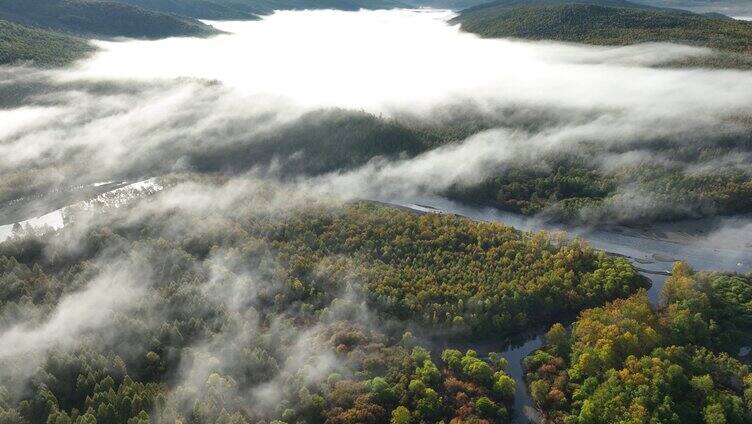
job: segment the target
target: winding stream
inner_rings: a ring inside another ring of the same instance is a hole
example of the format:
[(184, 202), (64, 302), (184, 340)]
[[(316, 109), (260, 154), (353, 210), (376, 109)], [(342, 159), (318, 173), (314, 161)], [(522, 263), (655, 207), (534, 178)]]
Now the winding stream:
[[(653, 283), (647, 294), (653, 304), (657, 304), (660, 291), (675, 260), (683, 260), (696, 270), (731, 272), (752, 272), (752, 250), (723, 249), (622, 234), (603, 230), (583, 228), (568, 228), (544, 223), (537, 219), (495, 209), (469, 206), (439, 197), (426, 197), (418, 199), (402, 200), (389, 199), (386, 203), (425, 213), (450, 213), (481, 221), (502, 223), (524, 231), (566, 231), (585, 240), (594, 248), (625, 257)], [(517, 387), (515, 395), (513, 423), (519, 424), (533, 422), (538, 422), (540, 418), (533, 406), (525, 384), (521, 360), (541, 346), (546, 329), (540, 329), (503, 345), (493, 340), (469, 343), (465, 346), (452, 344), (456, 348), (472, 348), (482, 356), (492, 351), (498, 352), (508, 359), (509, 363), (507, 373), (517, 381)]]

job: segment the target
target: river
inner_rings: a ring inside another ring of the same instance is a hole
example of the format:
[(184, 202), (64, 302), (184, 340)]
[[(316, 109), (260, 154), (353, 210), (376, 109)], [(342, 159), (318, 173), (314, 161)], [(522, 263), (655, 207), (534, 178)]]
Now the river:
[[(481, 221), (502, 223), (524, 231), (565, 231), (586, 241), (595, 248), (626, 257), (653, 283), (647, 294), (653, 304), (657, 304), (660, 291), (675, 260), (683, 260), (696, 270), (752, 273), (752, 249), (725, 249), (622, 234), (610, 231), (590, 228), (570, 228), (545, 223), (537, 219), (492, 208), (469, 206), (440, 197), (426, 197), (418, 199), (388, 199), (386, 203), (425, 213), (450, 213)], [(513, 423), (519, 424), (539, 421), (539, 416), (534, 408), (525, 384), (522, 360), (542, 345), (543, 335), (547, 329), (542, 328), (527, 334), (502, 342), (491, 340), (461, 344), (451, 343), (454, 348), (473, 348), (480, 355), (486, 355), (491, 351), (499, 353), (509, 361), (507, 372), (517, 383), (514, 405)]]
[[(675, 260), (684, 260), (696, 270), (732, 272), (752, 272), (752, 249), (726, 249), (693, 244), (687, 244), (590, 228), (575, 228), (549, 224), (537, 219), (492, 208), (470, 206), (440, 197), (422, 197), (407, 199), (371, 199), (379, 202), (424, 213), (456, 214), (473, 220), (502, 223), (523, 231), (563, 231), (587, 241), (592, 247), (617, 255), (624, 256), (638, 268), (652, 283), (648, 293), (651, 302), (657, 305), (660, 291)], [(498, 352), (509, 361), (507, 373), (516, 380), (517, 386), (515, 395), (513, 423), (519, 424), (539, 421), (539, 416), (533, 406), (525, 384), (522, 360), (541, 346), (546, 328), (538, 328), (510, 339), (461, 342), (437, 341), (436, 349), (448, 348), (473, 349), (481, 356), (485, 356), (490, 352)], [(102, 194), (88, 202), (96, 200), (106, 203), (119, 203), (145, 190), (158, 191), (162, 188), (153, 179), (132, 183), (118, 183), (115, 189)], [(9, 235), (11, 225), (0, 226), (0, 242)], [(22, 221), (26, 225), (32, 226), (44, 217)], [(51, 213), (61, 213), (62, 208)], [(749, 229), (751, 225), (742, 227)]]

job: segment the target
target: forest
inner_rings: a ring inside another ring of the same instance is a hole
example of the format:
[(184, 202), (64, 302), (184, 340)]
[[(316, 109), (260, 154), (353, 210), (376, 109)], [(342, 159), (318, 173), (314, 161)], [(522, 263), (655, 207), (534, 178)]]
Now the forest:
[(32, 63), (42, 67), (53, 67), (67, 65), (94, 51), (94, 47), (83, 40), (73, 37), (24, 26), (0, 19), (0, 65)]
[[(0, 247), (0, 320), (9, 344), (0, 349), (0, 422), (10, 423), (203, 422), (239, 423), (250, 422), (406, 423), (411, 422), (507, 422), (516, 384), (505, 372), (506, 360), (493, 353), (480, 358), (473, 350), (432, 350), (431, 334), (460, 340), (487, 334), (511, 334), (528, 325), (550, 324), (565, 314), (636, 292), (647, 283), (625, 259), (609, 257), (580, 243), (545, 234), (522, 234), (500, 225), (471, 222), (460, 217), (417, 214), (368, 203), (333, 205), (302, 199), (310, 207), (286, 212), (274, 208), (276, 196), (290, 197), (267, 187), (245, 188), (241, 201), (227, 208), (216, 201), (169, 207), (171, 197), (182, 193), (180, 184), (123, 208), (104, 208), (103, 215), (82, 210), (68, 217), (69, 225), (59, 232), (41, 234), (22, 228)], [(90, 302), (100, 313), (78, 319), (75, 310)], [(122, 293), (108, 304), (99, 292)], [(205, 189), (226, 190), (219, 182)]]
[(338, 10), (355, 11), (361, 9), (386, 9), (398, 7), (408, 7), (408, 3), (394, 0), (116, 0), (120, 2), (158, 11), (203, 19), (220, 20), (257, 19), (261, 16), (270, 14), (277, 10), (332, 9)]
[(461, 24), (462, 29), (488, 38), (518, 38), (534, 40), (554, 40), (596, 45), (626, 45), (653, 42), (667, 42), (714, 48), (720, 52), (708, 57), (666, 64), (676, 66), (708, 66), (720, 68), (742, 68), (747, 69), (751, 67), (752, 23), (730, 19), (721, 15), (704, 15), (676, 9), (653, 8), (625, 1), (584, 1), (554, 0), (548, 1), (528, 0), (524, 1), (503, 0), (484, 4), (462, 11), (452, 22)]
[(259, 14), (262, 10), (258, 7), (261, 2), (255, 1), (233, 0), (118, 0), (122, 3), (131, 5), (160, 12), (192, 17), (197, 19), (218, 20), (250, 20), (259, 19)]
[[(447, 196), (468, 202), (487, 205), (528, 215), (537, 215), (549, 221), (585, 224), (600, 223), (640, 224), (681, 219), (749, 213), (752, 208), (752, 180), (744, 170), (732, 167), (706, 170), (698, 173), (688, 173), (680, 165), (639, 163), (608, 170), (599, 169), (589, 164), (582, 154), (547, 158), (537, 165), (505, 167), (496, 175), (470, 187), (452, 187), (447, 192)], [(699, 156), (708, 154), (715, 155), (714, 149), (695, 145), (687, 148)], [(646, 202), (651, 206), (635, 209), (630, 208), (629, 202)], [(683, 148), (675, 146), (676, 152), (682, 152)], [(631, 193), (625, 192), (624, 187), (630, 187)], [(661, 146), (655, 152), (665, 152)]]
[(524, 359), (531, 396), (549, 423), (615, 423), (638, 422), (683, 423), (747, 423), (752, 419), (752, 380), (747, 357), (739, 359), (738, 354), (752, 342), (752, 275), (695, 272), (683, 262), (677, 262), (661, 293), (661, 300), (657, 309), (653, 308), (644, 292), (582, 313), (569, 329), (557, 323), (547, 332), (545, 347)]
[(205, 36), (217, 33), (215, 29), (194, 19), (154, 11), (112, 1), (96, 0), (25, 0), (21, 2), (13, 0), (2, 0), (0, 4), (0, 18), (45, 29), (77, 35), (100, 37), (124, 37), (154, 39), (175, 36)]

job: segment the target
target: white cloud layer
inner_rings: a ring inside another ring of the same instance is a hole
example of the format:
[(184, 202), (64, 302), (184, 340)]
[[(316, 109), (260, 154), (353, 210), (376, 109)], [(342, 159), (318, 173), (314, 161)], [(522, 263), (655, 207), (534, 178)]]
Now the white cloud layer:
[[(0, 173), (20, 172), (30, 166), (41, 168), (56, 166), (62, 179), (73, 176), (89, 182), (184, 169), (190, 155), (240, 143), (250, 144), (261, 134), (273, 134), (277, 126), (294, 121), (305, 111), (325, 107), (362, 108), (375, 113), (413, 114), (431, 120), (437, 108), (467, 103), (482, 110), (549, 111), (557, 123), (535, 131), (519, 132), (513, 128), (472, 136), (462, 145), (451, 145), (408, 162), (371, 164), (357, 173), (364, 176), (378, 167), (380, 176), (365, 179), (384, 182), (384, 174), (396, 174), (408, 184), (433, 185), (440, 188), (482, 176), (503, 162), (531, 156), (540, 151), (574, 148), (580, 143), (623, 145), (663, 138), (695, 143), (702, 137), (744, 133), (744, 121), (735, 118), (752, 116), (752, 71), (653, 68), (649, 65), (709, 53), (707, 49), (663, 44), (622, 47), (593, 47), (552, 43), (481, 39), (445, 22), (452, 15), (445, 11), (392, 10), (351, 12), (331, 11), (278, 12), (260, 21), (215, 23), (222, 29), (233, 33), (206, 39), (176, 38), (158, 41), (98, 42), (104, 50), (72, 70), (31, 73), (25, 69), (4, 72), (0, 77), (12, 84), (30, 85), (25, 78), (37, 77), (61, 82), (57, 89), (31, 97), (35, 104), (0, 110), (0, 118), (9, 123), (0, 129)], [(134, 88), (85, 90), (76, 85), (114, 83)], [(603, 166), (645, 156), (628, 154), (633, 147), (606, 161)], [(220, 85), (199, 81), (195, 78), (219, 81)]]
[(452, 12), (397, 10), (348, 12), (326, 10), (301, 12), (291, 11), (278, 12), (260, 21), (242, 22), (212, 22), (216, 27), (232, 33), (207, 39), (176, 38), (159, 41), (100, 42), (103, 51), (80, 66), (78, 72), (64, 74), (64, 78), (105, 78), (150, 80), (154, 78), (192, 77), (217, 80), (245, 94), (281, 97), (307, 107), (332, 106), (380, 111), (394, 107), (413, 109), (463, 97), (498, 102), (551, 104), (574, 107), (650, 107), (649, 112), (671, 113), (677, 111), (711, 112), (720, 108), (749, 107), (752, 75), (735, 72), (645, 69), (641, 66), (708, 54), (708, 49), (660, 44), (652, 44), (618, 48), (482, 39), (447, 24)]

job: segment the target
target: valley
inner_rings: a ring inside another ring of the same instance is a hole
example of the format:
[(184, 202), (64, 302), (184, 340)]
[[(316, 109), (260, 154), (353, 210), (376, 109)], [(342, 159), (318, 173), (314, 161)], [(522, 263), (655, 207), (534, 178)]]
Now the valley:
[(749, 370), (752, 321), (752, 28), (737, 3), (599, 0), (396, 1), (368, 0), (0, 0), (0, 311), (0, 423), (324, 424), (659, 423), (745, 423), (752, 420), (752, 374)]

